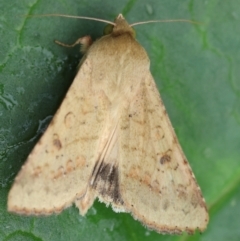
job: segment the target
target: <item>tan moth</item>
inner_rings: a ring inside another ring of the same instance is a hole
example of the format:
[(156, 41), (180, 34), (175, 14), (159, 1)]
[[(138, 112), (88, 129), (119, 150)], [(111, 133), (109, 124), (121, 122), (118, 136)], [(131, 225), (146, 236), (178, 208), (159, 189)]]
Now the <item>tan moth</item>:
[(112, 207), (115, 211), (128, 212), (146, 226), (160, 233), (178, 234), (184, 232), (192, 233), (197, 229), (204, 232), (209, 219), (206, 205), (191, 169), (177, 139), (152, 76), (149, 70), (150, 62), (146, 52), (140, 44), (135, 40), (133, 30), (120, 13), (112, 25), (112, 32), (102, 37), (91, 45), (89, 36), (79, 39), (77, 43), (82, 43), (87, 49), (79, 70), (61, 105), (44, 134), (34, 148), (17, 176), (8, 196), (8, 211), (26, 215), (48, 215), (59, 212), (75, 203), (79, 210), (81, 215), (85, 215), (96, 198)]

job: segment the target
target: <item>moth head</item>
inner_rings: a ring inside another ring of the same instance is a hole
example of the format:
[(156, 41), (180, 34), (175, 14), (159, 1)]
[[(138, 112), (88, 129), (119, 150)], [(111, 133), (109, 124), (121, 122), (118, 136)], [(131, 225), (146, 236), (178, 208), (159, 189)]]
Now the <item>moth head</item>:
[(128, 33), (134, 37), (134, 38), (136, 37), (136, 33), (134, 29), (130, 26), (124, 18), (122, 14), (119, 14), (116, 19), (115, 18), (114, 24), (107, 24), (104, 29), (103, 34), (104, 32), (104, 35), (112, 34), (114, 36), (118, 36), (123, 34)]

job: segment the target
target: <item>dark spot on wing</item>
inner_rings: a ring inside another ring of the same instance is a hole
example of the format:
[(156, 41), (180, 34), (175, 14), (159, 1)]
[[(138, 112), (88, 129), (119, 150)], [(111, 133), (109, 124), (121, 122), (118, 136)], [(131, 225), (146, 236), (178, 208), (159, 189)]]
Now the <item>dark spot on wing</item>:
[(55, 133), (53, 136), (53, 146), (58, 150), (60, 150), (62, 147), (61, 141), (60, 140), (58, 134)]
[(163, 155), (160, 159), (160, 163), (163, 165), (166, 163), (171, 161), (171, 157), (168, 155), (167, 154)]
[(54, 141), (53, 139), (53, 144), (59, 151), (62, 147), (62, 144), (61, 144), (60, 140), (56, 139)]
[[(110, 164), (106, 164), (105, 165), (104, 160), (99, 167), (93, 182), (93, 188), (97, 190), (103, 197), (108, 196), (114, 203), (119, 204), (123, 204), (123, 200), (122, 200), (119, 188), (119, 177), (118, 168)], [(94, 167), (94, 172), (96, 172), (96, 167)]]

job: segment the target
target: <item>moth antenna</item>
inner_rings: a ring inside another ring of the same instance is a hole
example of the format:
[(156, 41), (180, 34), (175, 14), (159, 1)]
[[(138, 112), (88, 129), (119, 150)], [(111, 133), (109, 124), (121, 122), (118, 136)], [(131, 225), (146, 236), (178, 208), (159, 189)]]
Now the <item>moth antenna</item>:
[(195, 21), (183, 19), (172, 19), (168, 20), (152, 20), (140, 22), (134, 23), (129, 25), (132, 27), (138, 25), (146, 24), (151, 23), (156, 23), (163, 22), (161, 23), (174, 22), (184, 22), (194, 24), (202, 24), (202, 23)]
[(39, 15), (25, 15), (23, 16), (30, 17), (63, 17), (67, 18), (82, 19), (90, 20), (95, 21), (102, 22), (116, 26), (115, 25), (115, 23), (107, 20), (91, 17), (81, 16), (68, 15), (62, 14), (61, 14), (43, 14)]

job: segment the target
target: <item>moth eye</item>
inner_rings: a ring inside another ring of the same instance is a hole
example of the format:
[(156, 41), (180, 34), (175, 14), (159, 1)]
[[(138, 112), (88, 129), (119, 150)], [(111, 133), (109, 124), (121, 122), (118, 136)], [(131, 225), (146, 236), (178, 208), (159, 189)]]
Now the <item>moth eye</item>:
[(103, 34), (106, 35), (111, 34), (113, 30), (114, 25), (109, 24), (107, 25), (106, 25), (103, 31)]

